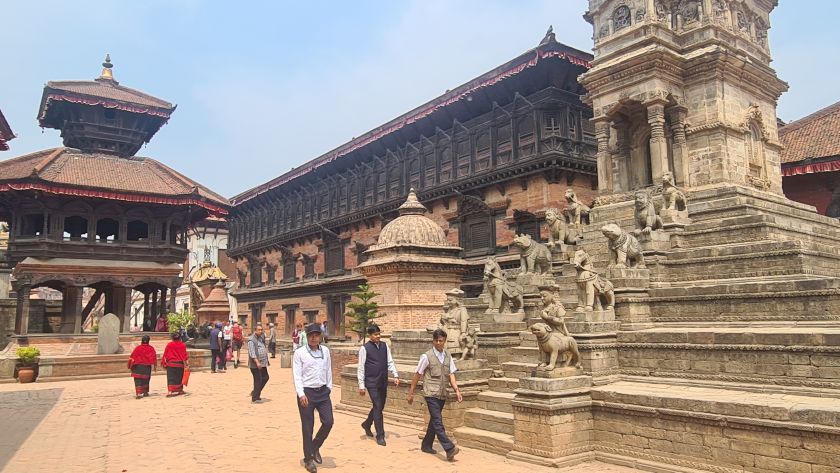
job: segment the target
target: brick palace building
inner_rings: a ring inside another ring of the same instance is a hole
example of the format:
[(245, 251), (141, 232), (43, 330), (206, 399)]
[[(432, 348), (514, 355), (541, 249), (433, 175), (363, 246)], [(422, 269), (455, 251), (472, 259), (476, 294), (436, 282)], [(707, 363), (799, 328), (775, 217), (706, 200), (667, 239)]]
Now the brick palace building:
[(295, 323), (328, 320), (329, 336), (345, 335), (345, 303), (364, 278), (353, 269), (366, 259), (365, 250), (375, 242), (382, 227), (397, 216), (396, 208), (404, 202), (410, 188), (416, 189), (419, 200), (429, 209), (427, 216), (444, 228), (450, 242), (463, 248), (463, 257), (475, 264), (465, 277), (463, 289), (474, 295), (481, 291), (481, 268), (486, 255), (505, 255), (515, 232), (539, 235), (546, 208), (565, 208), (564, 192), (571, 187), (583, 202), (590, 204), (596, 195), (596, 148), (591, 109), (580, 100), (585, 91), (576, 78), (588, 68), (592, 55), (558, 43), (550, 30), (537, 47), (309, 162), (231, 199), (229, 256), (236, 261), (238, 287), (235, 292), (240, 320), (251, 326), (258, 322), (276, 321), (281, 333), (289, 333)]

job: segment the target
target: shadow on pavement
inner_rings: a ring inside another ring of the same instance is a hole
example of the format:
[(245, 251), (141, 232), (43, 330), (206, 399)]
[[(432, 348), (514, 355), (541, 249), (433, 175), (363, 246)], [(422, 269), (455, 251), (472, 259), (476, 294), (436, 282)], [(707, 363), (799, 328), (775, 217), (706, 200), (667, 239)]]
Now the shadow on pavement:
[(3, 419), (3, 432), (0, 438), (0, 470), (4, 469), (7, 464), (40, 423), (57, 403), (63, 391), (63, 388), (7, 392), (0, 393), (0, 419)]

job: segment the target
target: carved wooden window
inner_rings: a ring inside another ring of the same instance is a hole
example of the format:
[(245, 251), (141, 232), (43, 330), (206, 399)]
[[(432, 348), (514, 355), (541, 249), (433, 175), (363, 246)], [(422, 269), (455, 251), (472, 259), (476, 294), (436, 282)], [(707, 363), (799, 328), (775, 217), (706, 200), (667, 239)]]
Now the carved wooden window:
[(238, 271), (238, 276), (239, 284), (239, 288), (246, 287), (246, 280), (247, 272), (243, 271)]
[[(127, 223), (126, 232), (126, 241), (147, 241), (149, 234), (149, 227), (148, 223), (142, 220), (132, 220)], [(85, 226), (84, 230), (87, 234), (87, 222), (85, 219)]]
[(386, 200), (387, 192), (387, 172), (383, 165), (379, 164), (378, 166), (378, 170), (376, 173), (376, 195), (375, 202), (383, 202)]
[(561, 136), (562, 125), (561, 114), (557, 111), (547, 111), (543, 113), (543, 137)]
[(476, 137), (476, 171), (483, 171), (490, 168), (491, 144), (490, 129), (486, 129), (479, 132)]
[(496, 162), (501, 165), (508, 163), (512, 160), (512, 128), (511, 123), (508, 121), (497, 128)]
[(376, 187), (375, 177), (370, 175), (365, 178), (364, 193), (364, 205), (365, 207), (373, 205), (374, 202)]
[(518, 153), (519, 157), (527, 157), (533, 155), (535, 152), (535, 141), (534, 120), (532, 115), (528, 114), (518, 119), (517, 123), (518, 145)]
[(625, 5), (621, 5), (613, 11), (613, 18), (614, 30), (617, 31), (631, 25), (631, 12), (629, 7)]
[(409, 160), (408, 165), (408, 188), (420, 189), (420, 173), (421, 171), (420, 166), (420, 162), (416, 152), (412, 152), (409, 156), (415, 156)]
[(305, 312), (304, 310), (304, 315), (306, 322), (306, 324), (310, 324), (315, 323), (317, 318), (318, 312), (318, 310), (306, 310)]
[(284, 305), (283, 307), (285, 318), (285, 322), (284, 333), (290, 336), (295, 327), (296, 317), (296, 311), (299, 305), (295, 304), (293, 305)]
[(437, 163), (436, 163), (434, 147), (430, 144), (425, 144), (423, 151), (424, 179), (424, 187), (430, 187), (437, 184), (436, 179)]
[(452, 178), (452, 149), (448, 145), (441, 148), (439, 152), (440, 172), (440, 183), (444, 183), (449, 182)]
[(468, 137), (465, 137), (456, 142), (456, 160), (457, 166), (455, 176), (456, 179), (470, 174), (471, 155), (470, 150), (470, 142)]
[(267, 280), (267, 284), (275, 284), (276, 280), (276, 274), (277, 268), (278, 267), (267, 264), (266, 266)]
[(21, 217), (21, 223), (19, 235), (22, 236), (41, 236), (44, 232), (44, 221), (45, 223), (44, 215), (39, 213), (40, 214), (26, 214)]
[(318, 211), (319, 220), (324, 220), (329, 218), (330, 200), (329, 191), (325, 190), (320, 193), (318, 198), (319, 212)]
[(402, 162), (394, 156), (392, 155), (388, 161), (390, 169), (389, 170), (389, 185), (388, 194), (390, 198), (398, 197), (402, 197), (405, 192), (402, 190), (403, 174), (403, 169)]
[(315, 278), (315, 257), (310, 255), (302, 255), (304, 266), (304, 276), (303, 274), (304, 279)]
[(591, 112), (585, 112), (581, 113), (580, 124), (580, 128), (582, 131), (582, 141), (595, 142), (595, 127), (591, 120), (592, 116)]
[(338, 200), (337, 205), (337, 209), (338, 215), (342, 215), (347, 212), (348, 196), (348, 186), (347, 181), (342, 181), (338, 187), (337, 198)]
[(526, 234), (531, 236), (536, 241), (541, 241), (539, 220), (533, 213), (516, 209), (514, 212), (514, 218), (516, 225), (516, 234)]
[(293, 255), (289, 255), (284, 258), (283, 263), (283, 283), (294, 282), (296, 279), (296, 259)]
[(492, 215), (482, 214), (473, 214), (464, 218), (461, 223), (459, 231), (461, 245), (464, 249), (464, 256), (468, 257), (492, 254), (495, 252), (495, 234), (494, 221)]
[(349, 187), (348, 200), (348, 210), (350, 211), (359, 210), (359, 183), (358, 178), (353, 178), (351, 182)]
[(344, 274), (344, 244), (339, 240), (334, 239), (327, 242), (325, 246), (325, 272), (328, 276)]
[(249, 283), (249, 287), (258, 287), (262, 285), (262, 268), (260, 263), (258, 261), (254, 262), (251, 262), (249, 266), (250, 279)]

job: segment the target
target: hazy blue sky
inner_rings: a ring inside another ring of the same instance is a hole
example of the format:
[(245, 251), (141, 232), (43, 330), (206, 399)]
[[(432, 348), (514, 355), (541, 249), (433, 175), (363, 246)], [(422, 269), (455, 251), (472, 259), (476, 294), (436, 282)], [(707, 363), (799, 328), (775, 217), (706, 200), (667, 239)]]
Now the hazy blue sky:
[[(176, 113), (139, 155), (154, 157), (228, 197), (271, 179), (499, 65), (535, 46), (552, 23), (559, 41), (586, 51), (591, 49), (591, 28), (582, 18), (587, 0), (446, 1), (440, 0), (394, 1), (270, 2), (178, 0), (110, 1), (4, 1), (0, 41), (4, 51), (0, 68), (0, 107), (18, 137), (0, 160), (61, 144), (58, 130), (40, 130), (35, 119), (43, 85), (50, 80), (86, 80), (98, 77), (105, 52), (111, 53), (116, 80), (179, 105)], [(783, 0), (771, 17), (770, 41), (776, 70), (791, 86), (779, 103), (779, 116), (788, 122), (840, 100), (840, 61), (835, 50), (840, 38), (836, 21), (840, 16), (840, 0)]]

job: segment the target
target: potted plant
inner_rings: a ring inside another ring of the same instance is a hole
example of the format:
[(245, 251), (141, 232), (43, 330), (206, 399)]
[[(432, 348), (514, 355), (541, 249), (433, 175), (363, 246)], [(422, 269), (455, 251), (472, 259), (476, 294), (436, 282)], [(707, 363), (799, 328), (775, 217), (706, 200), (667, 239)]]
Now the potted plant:
[(29, 383), (35, 381), (35, 366), (37, 358), (40, 356), (40, 352), (38, 348), (34, 347), (21, 347), (16, 350), (16, 354), (20, 361), (20, 366), (18, 370), (18, 379), (20, 383)]

